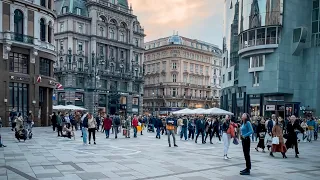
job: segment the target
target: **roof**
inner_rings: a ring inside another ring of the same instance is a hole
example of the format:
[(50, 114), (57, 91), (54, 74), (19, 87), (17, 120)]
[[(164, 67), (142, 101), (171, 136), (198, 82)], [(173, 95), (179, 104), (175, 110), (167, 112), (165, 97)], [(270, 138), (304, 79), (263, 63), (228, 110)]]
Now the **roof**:
[(55, 3), (55, 8), (57, 15), (59, 15), (63, 14), (63, 8), (66, 7), (67, 7), (67, 13), (77, 14), (77, 12), (76, 8), (80, 8), (81, 10), (81, 16), (86, 16), (87, 18), (88, 14), (86, 4), (86, 0), (56, 0)]
[(118, 0), (118, 4), (123, 6), (128, 7), (128, 0)]
[(182, 38), (178, 35), (171, 35), (173, 36), (169, 37), (168, 42), (168, 44), (181, 44), (182, 46)]

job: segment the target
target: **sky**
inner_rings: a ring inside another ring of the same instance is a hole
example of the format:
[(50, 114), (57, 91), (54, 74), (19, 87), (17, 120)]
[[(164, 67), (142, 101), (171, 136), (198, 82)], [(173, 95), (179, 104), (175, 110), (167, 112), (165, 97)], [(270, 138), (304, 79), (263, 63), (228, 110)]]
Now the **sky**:
[(140, 25), (144, 27), (146, 35), (145, 42), (172, 35), (175, 30), (179, 35), (193, 39), (197, 39), (217, 45), (221, 48), (222, 44), (223, 15), (223, 0), (128, 0), (128, 4), (132, 4), (133, 12), (138, 18)]

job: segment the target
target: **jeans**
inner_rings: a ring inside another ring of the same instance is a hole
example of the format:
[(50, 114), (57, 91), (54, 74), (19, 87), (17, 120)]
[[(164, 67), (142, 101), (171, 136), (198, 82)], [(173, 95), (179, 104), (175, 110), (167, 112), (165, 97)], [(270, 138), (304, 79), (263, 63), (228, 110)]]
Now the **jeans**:
[(176, 144), (175, 133), (175, 131), (173, 130), (167, 130), (168, 140), (169, 145), (171, 145), (170, 139), (170, 135), (174, 136), (173, 137), (174, 146)]
[(231, 135), (224, 132), (222, 136), (222, 138), (224, 145), (224, 155), (227, 155), (228, 154), (228, 150), (230, 145), (231, 137)]
[(109, 130), (105, 130), (105, 134), (107, 138), (109, 138), (110, 128)]
[(213, 132), (213, 136), (215, 133), (217, 138), (218, 136), (220, 142), (221, 140), (220, 133), (219, 132), (221, 131), (218, 130), (214, 130)]
[(83, 143), (86, 144), (87, 144), (87, 128), (83, 127), (82, 129), (83, 139)]
[(137, 137), (137, 127), (133, 127), (134, 137)]
[(242, 139), (242, 144), (244, 157), (246, 162), (246, 169), (249, 170), (251, 169), (251, 165), (250, 152), (250, 137), (245, 137), (247, 138)]
[(156, 136), (157, 137), (161, 138), (160, 137), (160, 131), (161, 131), (160, 127), (157, 127), (156, 132), (157, 133)]
[(252, 133), (251, 137), (252, 139), (253, 142), (256, 138), (256, 133)]
[(58, 136), (62, 135), (62, 126), (59, 125), (57, 126)]
[(185, 139), (186, 141), (188, 139), (187, 134), (187, 127), (181, 127), (180, 138), (181, 140), (184, 135)]
[(192, 129), (187, 130), (189, 131), (188, 138), (190, 139), (191, 137), (193, 141), (194, 137), (195, 131), (196, 130)]
[(119, 127), (117, 126), (112, 127), (114, 128), (115, 138), (117, 138), (117, 134), (119, 133)]
[(310, 142), (312, 139), (313, 136), (314, 138), (314, 130), (308, 130), (307, 133), (308, 138), (307, 138)]

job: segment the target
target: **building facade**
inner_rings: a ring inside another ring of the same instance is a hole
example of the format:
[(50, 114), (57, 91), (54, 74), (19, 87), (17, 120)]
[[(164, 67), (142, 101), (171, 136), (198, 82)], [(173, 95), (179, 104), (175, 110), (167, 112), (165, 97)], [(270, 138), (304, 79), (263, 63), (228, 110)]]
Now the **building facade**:
[[(247, 112), (253, 115), (260, 115), (269, 116), (274, 113), (282, 117), (286, 117), (292, 115), (301, 116), (306, 112), (310, 111), (318, 115), (320, 114), (320, 106), (318, 102), (320, 97), (318, 85), (319, 79), (319, 41), (320, 38), (319, 33), (319, 0), (310, 0), (306, 1), (294, 0), (266, 0), (262, 1), (254, 0), (225, 0), (225, 36), (224, 51), (225, 65), (223, 62), (223, 80), (222, 107), (237, 113)], [(232, 40), (235, 35), (237, 37), (238, 51), (238, 62), (231, 65), (232, 59), (231, 52), (233, 52), (231, 44)], [(238, 27), (234, 26), (238, 20)], [(234, 33), (237, 28), (239, 33)], [(237, 73), (237, 77), (232, 75)]]
[(4, 0), (0, 2), (0, 68), (1, 73), (0, 80), (0, 115), (5, 126), (9, 124), (8, 118), (9, 114), (13, 109), (25, 117), (31, 110), (35, 117), (34, 121), (36, 126), (46, 126), (50, 124), (49, 116), (52, 112), (52, 98), (53, 90), (56, 86), (56, 82), (53, 75), (53, 65), (56, 59), (56, 55), (54, 43), (54, 38), (53, 27), (56, 17), (54, 10), (54, 0)]
[(56, 91), (56, 104), (63, 105), (70, 104), (86, 108), (89, 112), (96, 113), (99, 109), (111, 114), (119, 113), (125, 115), (142, 113), (142, 105), (143, 99), (142, 95), (143, 81), (144, 36), (144, 31), (136, 17), (133, 13), (132, 8), (128, 6), (127, 0), (57, 0), (56, 3), (57, 20), (55, 24), (55, 41), (58, 53), (57, 62), (55, 65), (55, 75), (58, 81), (63, 85), (63, 89)]
[[(221, 51), (217, 46), (197, 40), (186, 38), (178, 35), (174, 35), (169, 37), (163, 38), (145, 43), (145, 60), (144, 64), (145, 70), (144, 101), (144, 109), (145, 113), (161, 115), (166, 115), (171, 112), (184, 108), (207, 108), (214, 107), (219, 105), (219, 76), (221, 56)], [(216, 73), (214, 76), (212, 72), (214, 69)], [(216, 80), (212, 81), (214, 77)], [(215, 83), (213, 87), (213, 82)]]

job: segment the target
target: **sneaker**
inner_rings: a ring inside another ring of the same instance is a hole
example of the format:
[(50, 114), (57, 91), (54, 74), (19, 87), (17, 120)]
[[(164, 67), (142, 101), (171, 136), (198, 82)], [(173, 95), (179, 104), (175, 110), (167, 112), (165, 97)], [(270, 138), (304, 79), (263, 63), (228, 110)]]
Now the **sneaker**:
[(91, 144), (91, 142), (88, 143)]
[(226, 155), (227, 159), (231, 159), (232, 158), (227, 156)]
[(228, 160), (228, 157), (226, 156), (224, 156), (224, 160)]
[(169, 147), (171, 147), (171, 144), (169, 144)]
[(175, 143), (174, 147), (178, 147)]
[(93, 143), (96, 145), (96, 142)]
[(247, 170), (243, 172), (240, 172), (240, 175), (250, 175), (250, 170)]
[(247, 171), (246, 167), (245, 169), (240, 171), (240, 173)]

